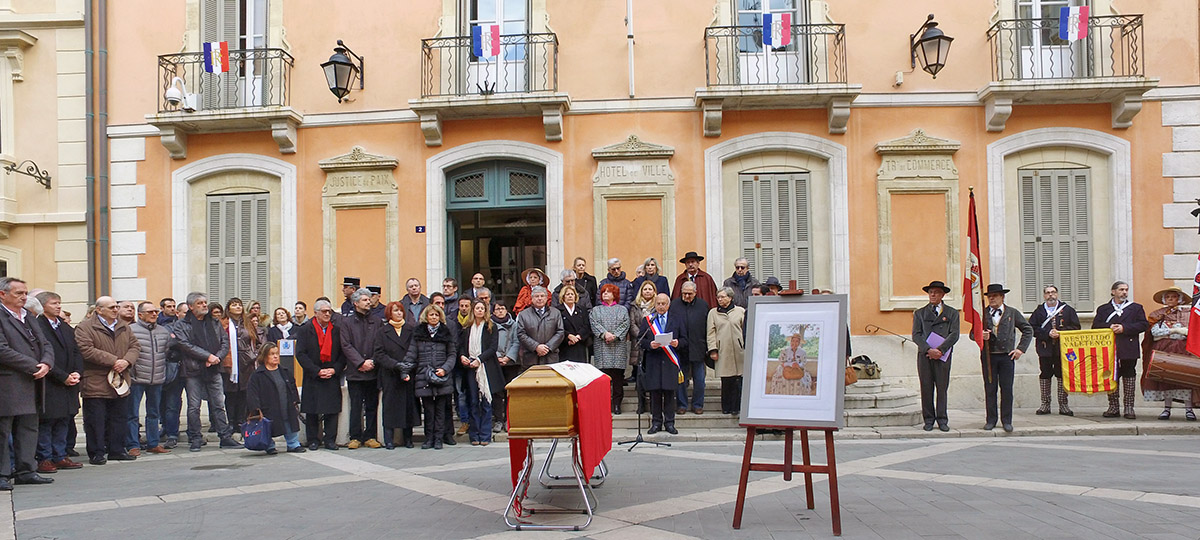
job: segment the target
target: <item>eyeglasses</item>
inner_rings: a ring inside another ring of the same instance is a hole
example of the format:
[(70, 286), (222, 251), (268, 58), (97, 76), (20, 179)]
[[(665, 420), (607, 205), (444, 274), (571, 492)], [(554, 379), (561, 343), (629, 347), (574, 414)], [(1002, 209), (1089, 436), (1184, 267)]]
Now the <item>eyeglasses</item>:
[(740, 270), (744, 270), (748, 269), (748, 266), (735, 266), (735, 269)]
[(327, 308), (325, 309), (317, 310), (318, 313), (331, 313), (334, 311), (331, 309)]
[(159, 312), (160, 314), (160, 310), (145, 310), (140, 313), (158, 314)]

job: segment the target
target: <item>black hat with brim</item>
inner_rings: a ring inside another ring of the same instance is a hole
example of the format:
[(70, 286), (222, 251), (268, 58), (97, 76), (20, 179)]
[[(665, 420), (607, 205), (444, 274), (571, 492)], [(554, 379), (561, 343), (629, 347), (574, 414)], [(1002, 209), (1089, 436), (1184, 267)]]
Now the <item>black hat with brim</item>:
[(988, 285), (984, 295), (1001, 294), (1006, 294), (1011, 291), (1005, 288), (1000, 284), (993, 283)]
[(696, 259), (698, 263), (700, 261), (704, 261), (704, 257), (693, 251), (689, 251), (678, 261), (682, 264), (686, 264), (686, 261), (690, 259)]
[(921, 289), (927, 293), (932, 289), (940, 289), (946, 294), (950, 293), (951, 289), (945, 285), (942, 281), (934, 280), (927, 286)]

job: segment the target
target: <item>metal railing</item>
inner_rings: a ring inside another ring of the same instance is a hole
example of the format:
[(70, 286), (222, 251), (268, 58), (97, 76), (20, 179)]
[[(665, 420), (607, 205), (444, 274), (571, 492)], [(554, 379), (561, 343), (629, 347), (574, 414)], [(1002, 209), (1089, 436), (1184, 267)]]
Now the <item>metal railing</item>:
[(1121, 77), (1144, 76), (1142, 15), (1093, 16), (1088, 19), (1086, 36), (1073, 41), (1060, 38), (1059, 18), (1000, 20), (987, 31), (992, 59), (992, 76), (994, 81)]
[(847, 83), (845, 24), (792, 24), (789, 43), (779, 47), (762, 44), (762, 26), (723, 26), (709, 27), (705, 29), (706, 82), (709, 87), (723, 86), (798, 84)]
[(471, 36), (458, 36), (422, 39), (422, 98), (434, 97), (549, 92), (558, 91), (558, 42), (556, 34), (550, 33), (501, 35), (499, 39), (499, 52), (494, 56), (475, 56)]
[[(289, 104), (290, 92), (290, 73), (294, 63), (293, 56), (281, 49), (273, 48), (229, 50), (229, 72), (209, 72), (205, 70), (204, 52), (191, 52), (162, 55), (158, 57), (158, 67), (161, 85), (157, 98), (160, 113), (175, 112), (187, 107), (199, 111), (239, 108), (285, 106)], [(182, 103), (171, 103), (166, 97), (166, 93), (174, 85), (190, 97)]]

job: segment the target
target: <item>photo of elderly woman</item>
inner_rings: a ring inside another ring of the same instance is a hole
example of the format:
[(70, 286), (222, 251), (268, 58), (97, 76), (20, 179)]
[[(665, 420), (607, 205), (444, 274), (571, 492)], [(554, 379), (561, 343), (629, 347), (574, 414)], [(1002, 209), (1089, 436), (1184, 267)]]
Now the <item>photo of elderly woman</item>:
[(816, 392), (817, 359), (819, 349), (820, 324), (772, 324), (769, 328), (767, 354), (768, 358), (766, 395), (814, 396)]

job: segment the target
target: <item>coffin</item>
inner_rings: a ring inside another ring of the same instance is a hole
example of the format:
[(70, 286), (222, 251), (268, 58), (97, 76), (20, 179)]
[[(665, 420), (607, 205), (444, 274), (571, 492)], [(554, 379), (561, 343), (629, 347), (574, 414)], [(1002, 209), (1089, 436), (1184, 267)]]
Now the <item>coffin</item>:
[(577, 405), (574, 385), (547, 365), (532, 366), (506, 386), (508, 394), (508, 433), (511, 438), (564, 438), (577, 436), (579, 432), (576, 410)]

